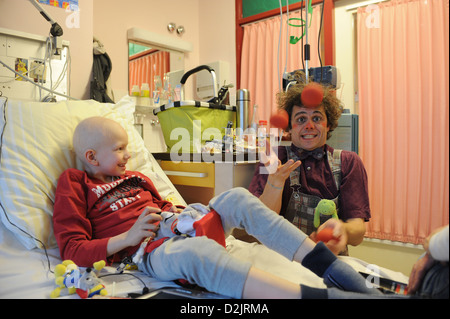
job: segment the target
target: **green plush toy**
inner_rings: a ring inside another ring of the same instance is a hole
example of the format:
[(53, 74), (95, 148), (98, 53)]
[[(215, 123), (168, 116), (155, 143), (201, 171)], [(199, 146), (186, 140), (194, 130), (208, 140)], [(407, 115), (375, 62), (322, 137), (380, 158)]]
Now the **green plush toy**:
[(318, 204), (315, 210), (314, 217), (314, 225), (317, 229), (318, 228), (320, 224), (320, 215), (331, 215), (332, 218), (339, 219), (338, 217), (335, 203), (332, 200), (322, 199)]

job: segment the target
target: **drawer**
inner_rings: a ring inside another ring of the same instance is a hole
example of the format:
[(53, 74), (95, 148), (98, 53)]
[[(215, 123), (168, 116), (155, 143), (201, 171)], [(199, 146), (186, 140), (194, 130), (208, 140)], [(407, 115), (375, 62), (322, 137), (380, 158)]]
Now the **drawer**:
[(215, 184), (214, 163), (199, 163), (195, 162), (185, 163), (182, 162), (176, 163), (169, 161), (161, 161), (160, 164), (161, 167), (173, 184), (178, 185), (205, 187), (214, 188)]

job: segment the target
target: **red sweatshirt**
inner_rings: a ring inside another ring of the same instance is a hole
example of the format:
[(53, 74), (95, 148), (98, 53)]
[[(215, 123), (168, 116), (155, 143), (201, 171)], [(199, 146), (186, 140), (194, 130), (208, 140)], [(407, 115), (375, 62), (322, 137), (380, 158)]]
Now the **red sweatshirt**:
[(99, 180), (89, 178), (85, 172), (74, 169), (69, 169), (62, 173), (58, 181), (56, 192), (53, 219), (54, 231), (62, 259), (70, 259), (79, 266), (91, 266), (95, 261), (106, 260), (110, 262), (116, 262), (132, 254), (138, 249), (139, 245), (124, 250), (107, 259), (106, 254), (108, 239), (127, 231), (131, 228), (146, 206), (157, 207), (164, 211), (168, 210), (173, 206), (170, 202), (162, 200), (154, 185), (150, 179), (141, 173), (128, 171), (116, 181), (106, 184)]

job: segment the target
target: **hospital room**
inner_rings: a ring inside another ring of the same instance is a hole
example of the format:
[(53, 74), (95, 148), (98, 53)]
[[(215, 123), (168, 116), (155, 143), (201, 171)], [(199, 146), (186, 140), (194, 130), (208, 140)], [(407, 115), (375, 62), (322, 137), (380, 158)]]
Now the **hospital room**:
[[(102, 0), (0, 0), (0, 299), (169, 299), (190, 300), (168, 311), (178, 315), (205, 312), (198, 300), (215, 299), (210, 315), (275, 313), (279, 309), (257, 299), (334, 298), (343, 299), (448, 299), (449, 146), (449, 0)], [(114, 171), (103, 169), (100, 150), (114, 138), (126, 140), (119, 149), (114, 141), (114, 158), (122, 157)], [(253, 299), (247, 306), (229, 299)]]

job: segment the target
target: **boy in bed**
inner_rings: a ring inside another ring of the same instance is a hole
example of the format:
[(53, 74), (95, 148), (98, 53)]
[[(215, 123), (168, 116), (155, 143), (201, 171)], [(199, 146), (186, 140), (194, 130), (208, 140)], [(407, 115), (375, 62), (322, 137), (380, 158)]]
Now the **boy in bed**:
[(70, 259), (80, 266), (91, 266), (95, 261), (119, 262), (125, 257), (134, 257), (142, 242), (149, 239), (145, 252), (137, 263), (138, 269), (159, 280), (171, 280), (184, 279), (214, 292), (235, 298), (317, 298), (376, 297), (380, 296), (379, 290), (367, 288), (363, 277), (341, 261), (322, 243), (316, 244), (289, 222), (269, 209), (257, 198), (244, 189), (238, 188), (222, 193), (210, 201), (208, 209), (219, 218), (220, 230), (227, 234), (234, 228), (244, 228), (268, 247), (312, 270), (329, 286), (335, 286), (326, 290), (298, 285), (257, 269), (248, 262), (240, 260), (227, 253), (226, 249), (216, 241), (205, 236), (190, 237), (178, 235), (157, 239), (158, 225), (162, 220), (161, 212), (173, 212), (178, 214), (178, 209), (161, 198), (151, 180), (143, 174), (125, 170), (130, 155), (127, 151), (128, 137), (126, 131), (115, 121), (100, 117), (92, 117), (81, 121), (74, 132), (73, 143), (76, 154), (84, 164), (85, 170), (67, 169), (60, 177), (57, 185), (53, 219), (55, 236), (63, 259)]

